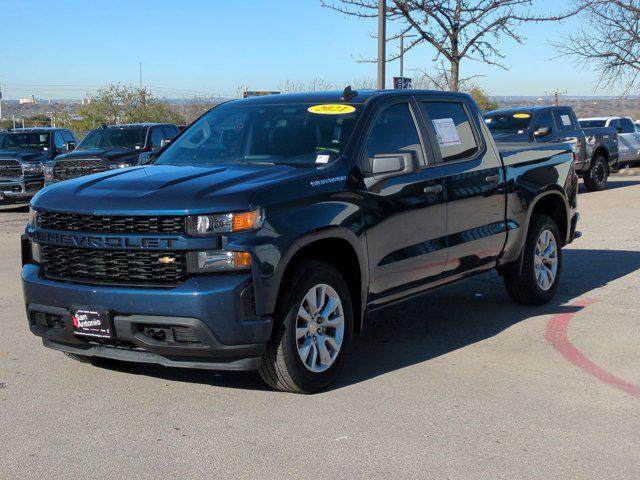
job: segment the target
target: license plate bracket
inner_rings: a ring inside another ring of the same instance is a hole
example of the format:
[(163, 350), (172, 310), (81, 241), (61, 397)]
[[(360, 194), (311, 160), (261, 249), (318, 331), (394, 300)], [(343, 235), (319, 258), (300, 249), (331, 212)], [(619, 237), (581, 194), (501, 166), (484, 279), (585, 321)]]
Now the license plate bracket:
[(111, 323), (110, 313), (108, 311), (86, 308), (72, 310), (72, 321), (75, 335), (82, 336), (105, 339), (111, 339), (113, 335), (113, 329)]

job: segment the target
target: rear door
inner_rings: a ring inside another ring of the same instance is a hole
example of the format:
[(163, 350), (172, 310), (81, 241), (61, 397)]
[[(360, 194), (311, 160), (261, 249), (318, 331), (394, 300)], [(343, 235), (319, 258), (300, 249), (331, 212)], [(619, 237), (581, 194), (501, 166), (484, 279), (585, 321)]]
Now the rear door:
[(503, 249), (506, 238), (504, 175), (501, 159), (494, 144), (485, 142), (485, 138), (491, 138), (478, 110), (469, 100), (463, 97), (453, 100), (449, 97), (444, 97), (440, 100), (434, 98), (421, 102), (428, 127), (436, 138), (435, 150), (437, 161), (443, 168), (447, 207), (447, 219), (446, 223), (448, 254), (444, 274), (451, 276), (463, 275), (476, 270), (492, 268)]
[(571, 145), (578, 161), (582, 163), (586, 157), (586, 144), (584, 134), (580, 128), (572, 109), (568, 107), (560, 107), (553, 110), (553, 115), (558, 132), (557, 139), (558, 142), (567, 143)]
[(374, 304), (383, 303), (396, 297), (422, 289), (442, 274), (446, 257), (446, 218), (441, 171), (436, 162), (424, 128), (418, 106), (411, 98), (396, 99), (378, 109), (374, 114), (367, 133), (360, 162), (364, 165), (377, 155), (400, 153), (412, 153), (418, 167), (414, 172), (377, 181), (373, 178), (365, 178), (367, 205), (367, 244), (370, 273), (370, 301)]

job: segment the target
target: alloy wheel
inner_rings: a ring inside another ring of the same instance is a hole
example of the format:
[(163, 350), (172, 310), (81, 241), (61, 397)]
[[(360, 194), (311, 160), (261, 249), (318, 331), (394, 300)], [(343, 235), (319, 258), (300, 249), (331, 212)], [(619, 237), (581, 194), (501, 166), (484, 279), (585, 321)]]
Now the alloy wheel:
[(340, 352), (342, 345), (344, 333), (344, 313), (342, 303), (338, 294), (330, 285), (320, 284), (310, 289), (303, 299), (298, 309), (296, 321), (296, 345), (299, 356), (306, 368), (315, 373), (319, 373), (325, 371), (334, 363)]
[(538, 286), (544, 291), (549, 290), (553, 285), (556, 279), (558, 268), (558, 249), (556, 239), (550, 230), (543, 230), (540, 235), (536, 244), (534, 260), (534, 270)]

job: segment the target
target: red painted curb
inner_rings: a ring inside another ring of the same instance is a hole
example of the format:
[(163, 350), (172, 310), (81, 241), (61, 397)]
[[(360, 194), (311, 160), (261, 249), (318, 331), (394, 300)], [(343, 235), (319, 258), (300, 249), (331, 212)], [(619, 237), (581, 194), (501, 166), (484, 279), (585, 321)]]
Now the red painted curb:
[(545, 339), (562, 355), (570, 362), (592, 376), (609, 385), (619, 389), (635, 397), (640, 397), (640, 387), (630, 383), (606, 371), (591, 361), (569, 341), (567, 332), (570, 320), (580, 311), (584, 308), (596, 302), (595, 300), (587, 299), (581, 299), (568, 306), (571, 307), (579, 307), (576, 311), (558, 314), (553, 317), (547, 325), (545, 333)]

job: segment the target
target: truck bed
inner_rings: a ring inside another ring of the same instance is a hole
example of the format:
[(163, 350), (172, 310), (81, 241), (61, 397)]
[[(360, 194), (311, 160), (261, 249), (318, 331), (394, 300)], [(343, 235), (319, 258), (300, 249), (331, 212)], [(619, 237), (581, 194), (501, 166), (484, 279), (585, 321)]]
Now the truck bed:
[(523, 143), (496, 143), (506, 168), (507, 167), (519, 166), (524, 164), (537, 163), (543, 162), (557, 155), (566, 154), (573, 155), (572, 145), (563, 143), (538, 144), (534, 144), (522, 142)]

